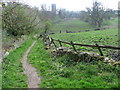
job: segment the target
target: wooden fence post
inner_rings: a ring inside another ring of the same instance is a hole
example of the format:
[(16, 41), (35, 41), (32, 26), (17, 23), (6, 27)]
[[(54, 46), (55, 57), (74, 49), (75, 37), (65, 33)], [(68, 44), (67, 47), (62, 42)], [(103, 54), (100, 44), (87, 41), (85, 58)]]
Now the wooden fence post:
[(57, 48), (57, 46), (52, 38), (51, 38), (53, 45), (54, 43), (55, 48)]
[(73, 42), (71, 40), (71, 44), (75, 52), (77, 52), (76, 48), (75, 47)]
[(96, 45), (99, 51), (101, 56), (104, 56), (102, 52), (102, 51), (97, 43), (96, 44)]
[(60, 45), (62, 48), (62, 44), (60, 40), (58, 39)]

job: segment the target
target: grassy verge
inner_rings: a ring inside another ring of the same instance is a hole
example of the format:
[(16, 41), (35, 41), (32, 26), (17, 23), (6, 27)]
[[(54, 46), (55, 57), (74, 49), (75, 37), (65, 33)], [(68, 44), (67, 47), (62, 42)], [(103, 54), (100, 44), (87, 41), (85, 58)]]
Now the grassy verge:
[(11, 51), (9, 55), (3, 59), (3, 63), (2, 68), (3, 66), (2, 75), (2, 88), (24, 88), (26, 87), (27, 89), (27, 78), (25, 74), (23, 74), (23, 70), (24, 72), (21, 61), (24, 54), (28, 48), (32, 43), (34, 40), (32, 37), (31, 39), (30, 39), (26, 42), (20, 47), (12, 51)]
[(111, 65), (105, 64), (101, 62), (97, 63), (93, 62), (94, 63), (86, 63), (82, 62), (78, 63), (74, 62), (73, 57), (68, 57), (70, 56), (66, 55), (62, 57), (51, 57), (48, 51), (44, 50), (44, 46), (42, 41), (40, 38), (39, 40), (32, 49), (28, 57), (29, 58), (29, 62), (35, 67), (36, 67), (38, 72), (39, 72), (39, 76), (41, 76), (41, 79), (42, 81), (40, 85), (41, 88), (117, 88), (118, 86), (118, 75), (117, 75), (120, 70), (120, 68), (119, 67), (115, 67)]

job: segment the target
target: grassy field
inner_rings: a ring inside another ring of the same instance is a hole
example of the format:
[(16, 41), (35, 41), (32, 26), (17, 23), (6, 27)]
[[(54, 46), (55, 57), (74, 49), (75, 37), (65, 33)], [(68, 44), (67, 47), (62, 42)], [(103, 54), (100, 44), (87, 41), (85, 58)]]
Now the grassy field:
[(12, 51), (11, 51), (9, 55), (3, 59), (3, 63), (2, 68), (3, 68), (2, 73), (2, 88), (27, 88), (27, 78), (25, 74), (23, 74), (23, 70), (21, 61), (23, 56), (27, 49), (32, 43), (34, 39), (30, 38), (30, 39), (23, 44), (23, 45), (16, 49)]
[[(89, 32), (73, 33), (67, 33), (57, 34), (51, 35), (49, 36), (55, 39), (59, 39), (65, 41), (69, 41), (67, 42), (73, 41), (73, 42), (82, 44), (95, 45), (96, 43), (100, 45), (107, 45), (114, 46), (118, 46), (118, 41), (119, 43), (118, 38), (118, 29), (110, 29), (106, 30), (94, 31)], [(81, 47), (77, 46), (75, 47), (79, 50), (77, 51), (86, 51), (93, 52), (93, 51), (98, 53), (98, 49), (97, 48), (93, 48)], [(112, 51), (109, 49), (102, 49), (102, 50), (104, 54), (104, 55), (108, 55), (109, 54), (107, 53)], [(71, 49), (72, 47), (68, 45), (63, 44), (63, 46), (68, 47)], [(56, 43), (57, 45), (59, 44), (57, 43)]]
[(97, 43), (101, 45), (109, 45), (118, 46), (118, 29), (109, 29), (105, 30), (95, 31), (88, 32), (74, 33), (65, 33), (59, 34), (49, 35), (52, 37), (56, 39), (64, 40), (65, 41), (70, 41), (68, 42), (72, 41), (78, 43), (89, 44), (93, 44)]
[(58, 23), (54, 25), (52, 25), (54, 26), (50, 29), (55, 32), (61, 32), (59, 31), (64, 32), (66, 31), (66, 30), (75, 32), (87, 30), (93, 30), (93, 27), (87, 23), (82, 21), (79, 20), (81, 19), (77, 19), (73, 18), (75, 19), (64, 20), (59, 23)]
[(118, 84), (118, 73), (120, 70), (120, 68), (112, 66), (112, 65), (101, 63), (103, 62), (95, 63), (90, 63), (90, 64), (82, 62), (78, 63), (74, 62), (73, 58), (66, 55), (62, 57), (51, 57), (49, 51), (45, 51), (45, 47), (42, 40), (40, 38), (39, 40), (32, 49), (28, 57), (29, 58), (29, 62), (35, 67), (36, 67), (40, 77), (41, 77), (41, 81), (42, 79), (40, 86), (42, 88), (115, 88), (119, 87)]
[[(77, 32), (75, 33), (80, 32), (87, 30), (94, 31), (95, 27), (91, 25), (86, 22), (81, 21), (79, 18), (71, 18), (73, 19), (68, 19), (62, 20), (56, 23), (51, 27), (51, 31), (56, 32), (54, 33), (59, 33), (61, 31), (63, 33), (67, 31), (65, 30), (75, 32)], [(118, 28), (118, 18), (112, 18), (114, 19), (104, 21), (103, 25), (102, 23), (102, 28), (107, 28), (105, 29), (112, 28)]]

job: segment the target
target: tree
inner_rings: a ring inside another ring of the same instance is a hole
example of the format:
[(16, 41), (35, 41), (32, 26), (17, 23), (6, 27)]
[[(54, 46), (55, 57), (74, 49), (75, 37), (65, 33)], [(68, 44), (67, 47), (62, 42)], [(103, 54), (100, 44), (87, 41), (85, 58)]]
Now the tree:
[(93, 7), (91, 8), (87, 8), (87, 11), (89, 15), (90, 21), (91, 24), (97, 26), (99, 28), (100, 28), (103, 22), (105, 14), (105, 10), (103, 6), (100, 2), (95, 1), (94, 3), (93, 1)]
[(109, 19), (114, 18), (118, 16), (119, 15), (115, 14), (115, 10), (109, 9), (108, 8), (105, 12), (105, 19), (107, 20), (111, 20)]
[(35, 21), (37, 20), (37, 15), (35, 11), (34, 13), (34, 10), (26, 5), (25, 5), (18, 3), (8, 3), (5, 7), (4, 5), (2, 18), (3, 20), (3, 30), (6, 30), (9, 35), (18, 36), (24, 35), (25, 34), (29, 34), (29, 33), (34, 31), (36, 26), (39, 24), (39, 21)]
[(43, 22), (43, 23), (49, 20), (53, 21), (51, 20), (53, 20), (53, 16), (51, 15), (53, 15), (51, 11), (48, 10), (46, 5), (44, 4), (42, 5), (41, 6), (41, 10), (39, 12), (39, 17)]
[(63, 19), (67, 17), (67, 14), (66, 11), (67, 13), (66, 9), (60, 9), (58, 13), (59, 17)]
[(91, 21), (90, 20), (90, 18), (88, 12), (84, 11), (80, 11), (80, 17), (79, 15), (80, 19), (81, 20), (87, 22)]

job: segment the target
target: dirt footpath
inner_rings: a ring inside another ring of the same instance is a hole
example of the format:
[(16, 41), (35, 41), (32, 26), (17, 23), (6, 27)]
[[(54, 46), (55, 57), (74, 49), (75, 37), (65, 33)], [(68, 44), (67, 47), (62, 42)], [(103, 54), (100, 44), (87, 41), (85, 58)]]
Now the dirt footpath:
[(35, 68), (30, 64), (27, 62), (28, 57), (27, 59), (27, 57), (31, 49), (35, 44), (37, 41), (38, 40), (35, 40), (25, 53), (23, 57), (22, 63), (23, 67), (25, 70), (25, 74), (27, 75), (28, 81), (28, 88), (39, 88), (40, 78), (39, 78)]

